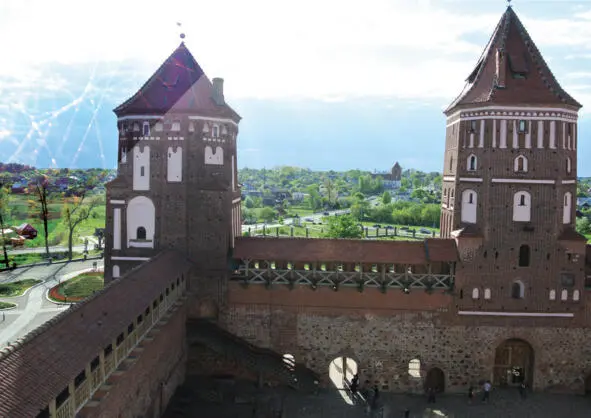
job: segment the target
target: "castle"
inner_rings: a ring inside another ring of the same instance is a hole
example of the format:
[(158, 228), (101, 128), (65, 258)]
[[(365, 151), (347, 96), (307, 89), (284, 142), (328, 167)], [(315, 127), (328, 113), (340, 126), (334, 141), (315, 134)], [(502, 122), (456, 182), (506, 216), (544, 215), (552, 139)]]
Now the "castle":
[(240, 190), (237, 180), (237, 139), (240, 116), (225, 102), (222, 79), (209, 79), (182, 43), (139, 91), (117, 109), (119, 137), (118, 177), (107, 186), (105, 289), (44, 325), (0, 353), (0, 415), (14, 417), (64, 417), (161, 416), (176, 389), (192, 375), (225, 372), (247, 378), (286, 383), (302, 391), (332, 384), (329, 371), (336, 363), (350, 374), (358, 370), (363, 381), (391, 391), (422, 392), (426, 386), (448, 392), (465, 391), (469, 385), (488, 378), (498, 386), (526, 383), (535, 389), (583, 393), (591, 390), (591, 311), (585, 277), (591, 273), (591, 259), (585, 239), (574, 231), (579, 104), (560, 87), (512, 8), (508, 6), (462, 92), (446, 110), (446, 137), (440, 238), (419, 242), (241, 237)]

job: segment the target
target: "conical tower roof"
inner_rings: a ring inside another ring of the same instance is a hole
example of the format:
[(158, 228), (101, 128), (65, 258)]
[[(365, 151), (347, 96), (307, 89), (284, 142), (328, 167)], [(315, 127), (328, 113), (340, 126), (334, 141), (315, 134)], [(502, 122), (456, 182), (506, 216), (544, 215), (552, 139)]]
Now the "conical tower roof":
[(515, 12), (510, 5), (501, 18), (476, 66), (466, 80), (467, 84), (462, 92), (450, 105), (444, 113), (448, 114), (459, 108), (480, 104), (482, 105), (493, 104), (508, 106), (548, 106), (567, 105), (577, 110), (583, 107), (561, 87)]
[(183, 41), (138, 91), (129, 99), (113, 110), (118, 117), (129, 115), (164, 115), (174, 108), (175, 111), (203, 111), (212, 116), (227, 117), (237, 120), (241, 119), (227, 104), (217, 105), (212, 98), (212, 85), (202, 69), (184, 43)]

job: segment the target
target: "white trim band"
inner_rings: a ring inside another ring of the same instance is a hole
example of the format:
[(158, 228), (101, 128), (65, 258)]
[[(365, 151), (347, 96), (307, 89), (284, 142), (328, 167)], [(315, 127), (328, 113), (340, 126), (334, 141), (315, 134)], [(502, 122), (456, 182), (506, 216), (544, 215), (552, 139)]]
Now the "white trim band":
[(134, 119), (163, 119), (165, 115), (128, 115), (126, 116), (120, 117), (119, 116), (118, 121), (122, 121)]
[(224, 118), (207, 117), (203, 116), (188, 116), (189, 120), (202, 120), (215, 122), (228, 123), (232, 124), (237, 127), (238, 127), (238, 123), (230, 119)]
[(458, 311), (458, 315), (469, 316), (494, 316), (517, 317), (549, 317), (570, 318), (574, 317), (574, 313), (548, 313), (526, 312), (502, 312), (480, 311)]
[(562, 184), (575, 184), (576, 182), (576, 180), (564, 180), (563, 179)]
[(512, 179), (494, 178), (490, 181), (493, 183), (504, 183), (525, 184), (555, 184), (555, 180), (546, 180), (524, 179)]
[(234, 204), (240, 202), (241, 202), (242, 199), (241, 198), (237, 198), (233, 200), (232, 203)]
[(458, 179), (462, 182), (472, 182), (479, 183), (483, 182), (483, 179), (481, 178), (460, 178)]
[(125, 204), (125, 200), (110, 200), (110, 203), (113, 204)]
[(127, 257), (113, 256), (112, 255), (111, 260), (131, 261), (148, 261), (152, 258), (148, 257)]
[(455, 181), (455, 177), (453, 176), (444, 176), (443, 179), (443, 181), (451, 181), (451, 182)]
[(452, 118), (463, 113), (483, 112), (515, 112), (518, 114), (512, 116), (521, 116), (529, 118), (532, 113), (566, 113), (578, 117), (578, 111), (576, 111), (564, 108), (555, 108), (533, 107), (522, 107), (500, 106), (493, 106), (489, 107), (468, 108), (459, 110), (447, 117)]
[(576, 123), (578, 121), (558, 116), (553, 117), (549, 116), (540, 117), (528, 116), (492, 116), (481, 116), (461, 117), (450, 123), (446, 124), (446, 128), (450, 127), (463, 121), (482, 120), (516, 120), (539, 121), (557, 121), (569, 123)]

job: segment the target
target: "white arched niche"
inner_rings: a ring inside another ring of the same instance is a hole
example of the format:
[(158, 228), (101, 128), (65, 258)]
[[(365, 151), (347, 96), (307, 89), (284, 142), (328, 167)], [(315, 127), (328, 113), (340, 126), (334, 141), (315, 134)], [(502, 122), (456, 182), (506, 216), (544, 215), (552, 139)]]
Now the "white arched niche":
[(144, 196), (138, 196), (130, 200), (127, 206), (127, 237), (128, 247), (154, 248), (155, 216), (155, 208), (153, 202), (148, 198)]

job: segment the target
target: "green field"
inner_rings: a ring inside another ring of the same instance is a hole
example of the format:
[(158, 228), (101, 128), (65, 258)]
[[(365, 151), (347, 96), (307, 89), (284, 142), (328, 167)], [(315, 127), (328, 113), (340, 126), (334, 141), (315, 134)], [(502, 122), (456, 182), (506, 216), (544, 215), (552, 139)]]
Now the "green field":
[(58, 285), (50, 291), (50, 298), (56, 300), (60, 301), (65, 298), (75, 301), (84, 299), (90, 296), (94, 293), (103, 289), (104, 283), (103, 273), (95, 272), (91, 272), (87, 273), (83, 273)]
[[(10, 214), (7, 224), (14, 228), (23, 223), (30, 223), (38, 232), (38, 236), (34, 239), (25, 241), (25, 247), (42, 247), (45, 245), (43, 223), (39, 215), (39, 209), (33, 205), (34, 195), (11, 195), (9, 206)], [(48, 223), (49, 246), (63, 245), (67, 245), (68, 239), (68, 229), (62, 221), (61, 216), (64, 202), (56, 199), (52, 201), (48, 204), (50, 215), (50, 219)], [(81, 245), (84, 237), (93, 235), (96, 228), (105, 228), (105, 204), (93, 209), (89, 218), (81, 223), (74, 231), (73, 241), (73, 245)], [(93, 248), (90, 244), (88, 248)]]
[(25, 279), (25, 280), (14, 282), (2, 284), (0, 286), (0, 297), (14, 297), (21, 296), (26, 290), (35, 285), (41, 282), (40, 280), (29, 279)]
[(12, 308), (16, 306), (16, 305), (12, 303), (4, 302), (0, 301), (0, 310)]

